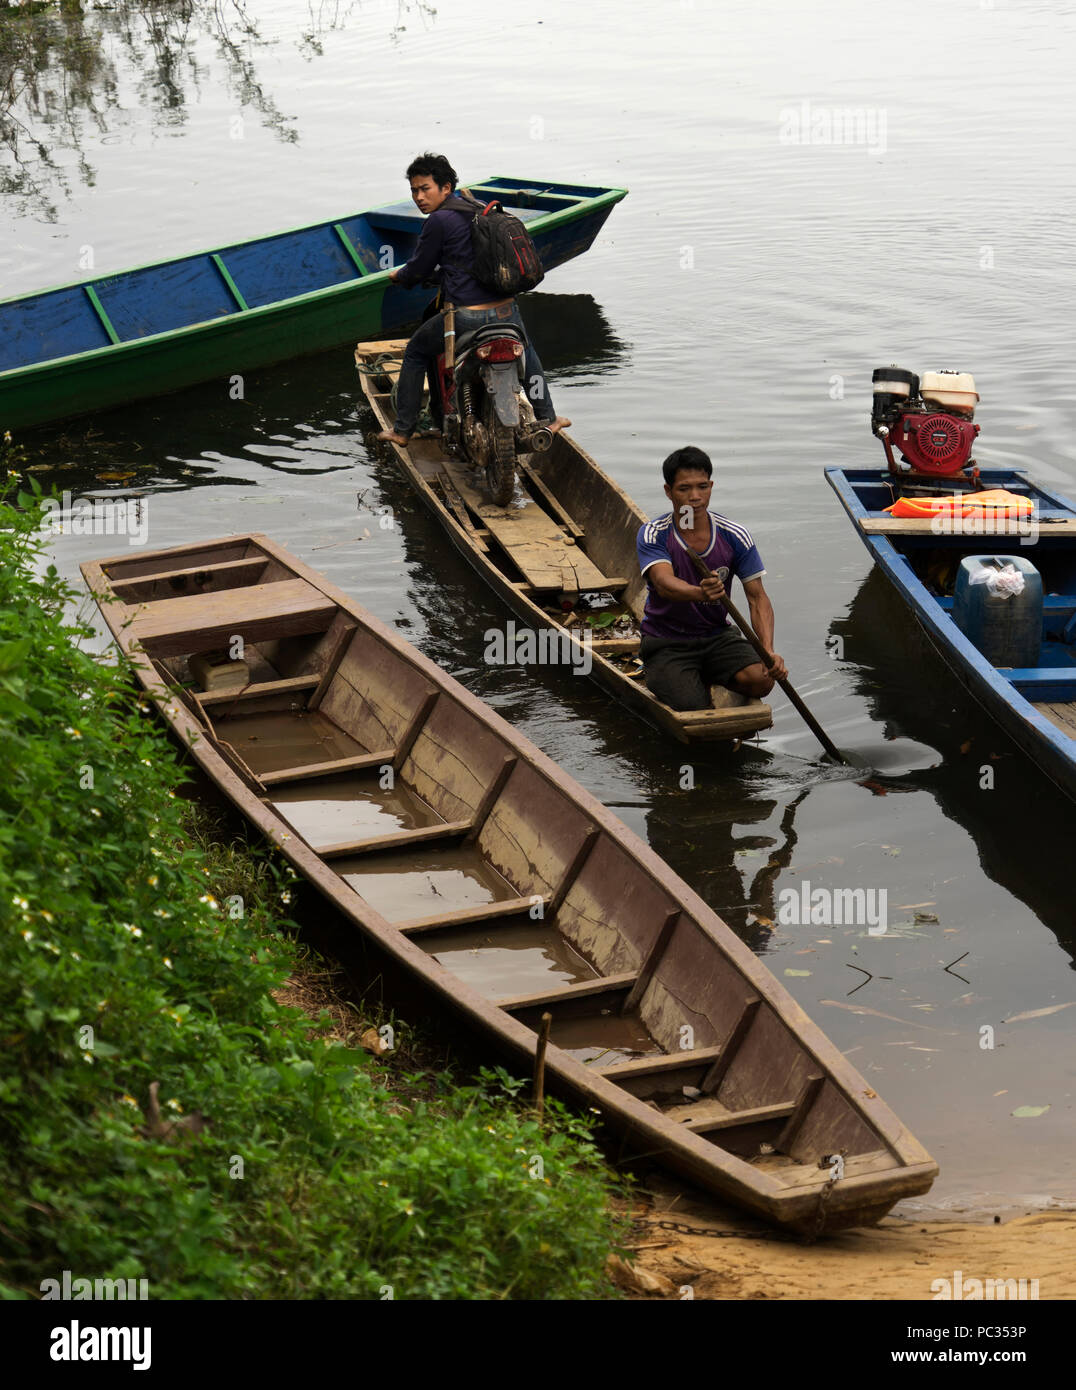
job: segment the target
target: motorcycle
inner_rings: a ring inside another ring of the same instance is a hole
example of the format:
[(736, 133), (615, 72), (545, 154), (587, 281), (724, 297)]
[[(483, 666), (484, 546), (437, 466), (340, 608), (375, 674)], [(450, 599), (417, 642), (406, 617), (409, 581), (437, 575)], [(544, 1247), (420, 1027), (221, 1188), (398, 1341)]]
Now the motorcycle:
[(455, 315), (451, 308), (445, 310), (445, 351), (438, 359), (435, 382), (441, 407), (443, 447), (450, 457), (464, 458), (475, 467), (483, 469), (490, 494), (498, 506), (507, 506), (514, 494), (517, 455), (549, 450), (553, 437), (550, 430), (537, 422), (526, 394), (524, 362), (525, 341), (516, 324), (486, 325), (455, 337)]

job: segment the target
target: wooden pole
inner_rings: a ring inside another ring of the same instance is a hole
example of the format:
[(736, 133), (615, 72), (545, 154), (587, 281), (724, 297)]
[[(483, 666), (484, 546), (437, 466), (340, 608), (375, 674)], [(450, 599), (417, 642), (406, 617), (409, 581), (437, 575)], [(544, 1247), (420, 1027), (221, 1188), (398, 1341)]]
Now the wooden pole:
[(552, 1020), (552, 1014), (546, 1010), (541, 1016), (534, 1066), (533, 1089), (534, 1110), (540, 1123), (542, 1119), (544, 1108), (544, 1084), (546, 1052)]
[(455, 353), (455, 308), (451, 303), (446, 303), (444, 310), (445, 372), (450, 375), (454, 371)]
[[(782, 679), (777, 682), (821, 744), (828, 755), (840, 764), (848, 765), (848, 761), (833, 744), (787, 679)], [(767, 651), (743, 616), (738, 610), (726, 591), (725, 596), (719, 601), (769, 669), (773, 664), (773, 655)], [(701, 578), (715, 577), (703, 560), (690, 546), (686, 546), (687, 552)]]

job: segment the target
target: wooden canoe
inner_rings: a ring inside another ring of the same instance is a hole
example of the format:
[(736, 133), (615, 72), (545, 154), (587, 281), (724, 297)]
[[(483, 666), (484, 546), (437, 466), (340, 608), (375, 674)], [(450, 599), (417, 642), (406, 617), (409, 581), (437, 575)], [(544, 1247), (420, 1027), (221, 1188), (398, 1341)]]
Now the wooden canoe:
[[(776, 1223), (810, 1233), (878, 1220), (898, 1199), (927, 1191), (938, 1169), (927, 1153), (747, 947), (654, 853), (601, 804), (479, 700), (313, 571), (262, 535), (239, 536), (84, 564), (81, 569), (119, 645), (131, 656), (142, 683), (203, 770), (333, 905), (518, 1066), (531, 1067), (542, 1011), (554, 1017), (546, 1064), (549, 1083), (591, 1108), (635, 1147), (692, 1181)], [(199, 689), (189, 677), (199, 655), (234, 643), (243, 638), (245, 667), (232, 687)], [(843, 1177), (819, 1165), (840, 1154)]]
[[(898, 488), (911, 497), (922, 491), (913, 484), (896, 484), (886, 470), (829, 468), (825, 474), (872, 557), (886, 575), (932, 645), (970, 694), (996, 719), (1018, 745), (1063, 791), (1076, 800), (1076, 502), (1029, 479), (1025, 470), (982, 470), (980, 477), (985, 489), (1003, 489), (1031, 500), (1035, 509), (1029, 522), (1011, 522), (1011, 534), (976, 534), (973, 522), (964, 523), (965, 529), (942, 529), (929, 519), (894, 518), (883, 511), (896, 499)], [(1041, 653), (1037, 667), (994, 667), (953, 621), (953, 580), (957, 564), (966, 555), (1016, 555), (1032, 563), (1042, 576), (1044, 599)], [(960, 478), (939, 480), (934, 495), (968, 490)]]
[[(409, 199), (307, 226), (0, 301), (0, 428), (14, 429), (99, 410), (213, 379), (232, 380), (234, 374), (417, 322), (431, 292), (418, 287), (408, 290), (389, 281), (389, 271), (412, 255), (425, 220)], [(625, 189), (496, 177), (470, 186), (476, 196), (497, 197), (527, 225), (547, 271), (587, 250)]]
[[(521, 619), (527, 631), (563, 633), (575, 648), (581, 640), (590, 645), (590, 676), (634, 712), (682, 742), (738, 740), (772, 725), (771, 706), (715, 685), (710, 709), (682, 712), (671, 709), (649, 692), (637, 670), (638, 637), (604, 639), (584, 626), (565, 626), (565, 617), (581, 594), (607, 594), (619, 600), (619, 611), (629, 616), (637, 634), (647, 590), (637, 560), (636, 535), (649, 518), (574, 440), (561, 431), (548, 452), (525, 457), (515, 502), (507, 508), (497, 507), (466, 463), (448, 458), (437, 439), (413, 438), (408, 447), (389, 445), (409, 482), (460, 552)], [(393, 426), (391, 395), (406, 339), (359, 343), (355, 354), (364, 393), (383, 429)]]

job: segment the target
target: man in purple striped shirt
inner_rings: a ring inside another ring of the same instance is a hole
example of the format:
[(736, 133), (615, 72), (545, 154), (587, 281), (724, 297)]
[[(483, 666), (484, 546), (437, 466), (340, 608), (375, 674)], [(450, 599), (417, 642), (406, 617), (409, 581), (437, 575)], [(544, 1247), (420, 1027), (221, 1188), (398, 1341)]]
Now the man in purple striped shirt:
[[(748, 697), (763, 697), (789, 673), (781, 657), (773, 652), (774, 613), (761, 581), (766, 569), (748, 530), (708, 508), (713, 486), (711, 459), (699, 448), (688, 446), (675, 451), (663, 462), (664, 490), (674, 510), (640, 527), (637, 538), (639, 564), (648, 586), (640, 649), (647, 687), (659, 699), (677, 711), (709, 708), (709, 687), (717, 683)], [(768, 669), (732, 624), (720, 600), (732, 575), (739, 577), (749, 602), (750, 622), (763, 646), (773, 654), (773, 664)], [(699, 582), (689, 550), (700, 556), (714, 575)]]

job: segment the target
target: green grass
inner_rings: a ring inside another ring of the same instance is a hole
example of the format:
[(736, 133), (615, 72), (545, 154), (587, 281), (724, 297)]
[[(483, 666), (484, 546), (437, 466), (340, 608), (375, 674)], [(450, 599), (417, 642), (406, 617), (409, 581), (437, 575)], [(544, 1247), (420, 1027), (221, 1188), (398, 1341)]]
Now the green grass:
[[(0, 859), (0, 1297), (36, 1297), (42, 1280), (53, 1277), (147, 1277), (152, 1298), (595, 1298), (612, 1296), (603, 1265), (621, 1230), (608, 1201), (613, 1184), (584, 1123), (553, 1102), (543, 1128), (512, 1098), (523, 1084), (497, 1069), (465, 1085), (441, 1071), (389, 1082), (385, 1062), (330, 1038), (332, 1023), (280, 1005), (271, 992), (304, 966), (287, 915), (296, 886), (270, 851), (214, 845), (192, 825), (176, 753), (121, 666), (105, 665), (80, 648), (90, 629), (65, 617), (74, 593), (43, 560), (34, 496), (20, 493), (17, 507), (0, 499)], [(153, 1082), (159, 1083), (160, 1121), (150, 1115)], [(203, 1116), (200, 1132), (179, 1124)]]

